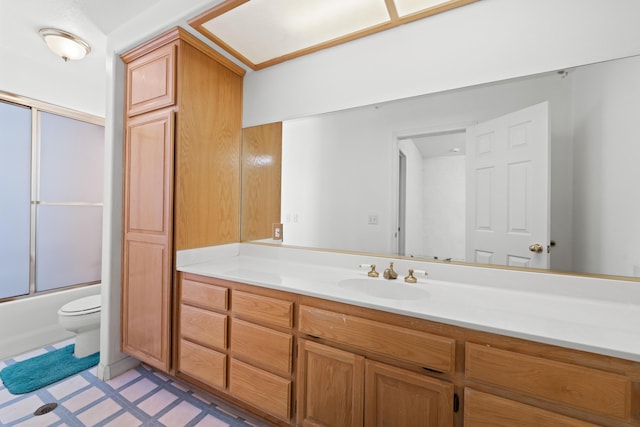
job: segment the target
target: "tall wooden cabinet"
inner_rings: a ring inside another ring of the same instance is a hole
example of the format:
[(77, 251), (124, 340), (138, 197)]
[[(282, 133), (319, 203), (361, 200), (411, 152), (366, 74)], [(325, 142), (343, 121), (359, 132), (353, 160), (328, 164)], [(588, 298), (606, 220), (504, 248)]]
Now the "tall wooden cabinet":
[(126, 65), (126, 125), (124, 149), (122, 314), (122, 351), (166, 372), (170, 369), (174, 267), (174, 252), (180, 250), (240, 241), (240, 176), (242, 89), (243, 70), (180, 28), (176, 28), (123, 55), (122, 59)]

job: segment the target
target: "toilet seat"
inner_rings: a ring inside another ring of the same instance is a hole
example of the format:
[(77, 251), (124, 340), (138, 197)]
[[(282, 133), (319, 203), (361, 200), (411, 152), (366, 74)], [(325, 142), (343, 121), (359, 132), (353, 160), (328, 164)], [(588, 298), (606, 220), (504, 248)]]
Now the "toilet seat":
[(59, 309), (58, 314), (62, 316), (78, 316), (85, 315), (98, 312), (101, 310), (101, 295), (97, 294), (77, 299), (66, 304)]

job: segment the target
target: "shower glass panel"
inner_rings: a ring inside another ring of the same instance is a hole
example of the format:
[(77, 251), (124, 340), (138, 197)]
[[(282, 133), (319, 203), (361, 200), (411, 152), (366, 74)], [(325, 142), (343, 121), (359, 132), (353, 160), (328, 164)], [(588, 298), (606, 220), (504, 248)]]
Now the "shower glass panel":
[(78, 284), (99, 282), (101, 274), (101, 249), (103, 182), (104, 127), (45, 112), (40, 112), (39, 171), (36, 219), (36, 291), (43, 291)]
[(0, 238), (0, 299), (29, 293), (30, 271), (30, 208), (31, 164), (31, 109), (4, 102), (0, 102)]
[(45, 112), (40, 112), (40, 121), (41, 136), (40, 143), (40, 159), (39, 200), (45, 202), (84, 202), (103, 203), (103, 183), (104, 127)]
[(102, 222), (102, 206), (38, 205), (36, 233), (37, 237), (36, 250), (36, 285), (38, 292), (77, 284), (95, 282), (100, 281), (101, 271), (101, 244)]

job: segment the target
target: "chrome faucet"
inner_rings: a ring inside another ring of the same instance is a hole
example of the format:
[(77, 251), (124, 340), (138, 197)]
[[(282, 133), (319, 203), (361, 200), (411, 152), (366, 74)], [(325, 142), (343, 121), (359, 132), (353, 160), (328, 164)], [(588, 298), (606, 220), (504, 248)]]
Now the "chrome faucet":
[(389, 280), (396, 279), (398, 275), (393, 269), (393, 262), (390, 262), (390, 264), (389, 268), (385, 269), (383, 275), (384, 278)]

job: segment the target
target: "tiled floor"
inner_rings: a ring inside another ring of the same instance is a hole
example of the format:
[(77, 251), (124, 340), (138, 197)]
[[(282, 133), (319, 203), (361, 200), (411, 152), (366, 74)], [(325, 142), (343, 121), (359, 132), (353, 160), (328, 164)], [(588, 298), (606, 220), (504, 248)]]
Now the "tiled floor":
[[(199, 393), (151, 368), (143, 365), (105, 383), (95, 377), (95, 367), (28, 394), (12, 395), (4, 386), (0, 384), (0, 426), (113, 426), (118, 427), (151, 426), (245, 427), (266, 425), (250, 418), (245, 414)], [(68, 345), (73, 341), (66, 341), (0, 363), (0, 369), (13, 363)], [(58, 403), (56, 409), (44, 415), (35, 416), (34, 412), (41, 406), (51, 402)]]

